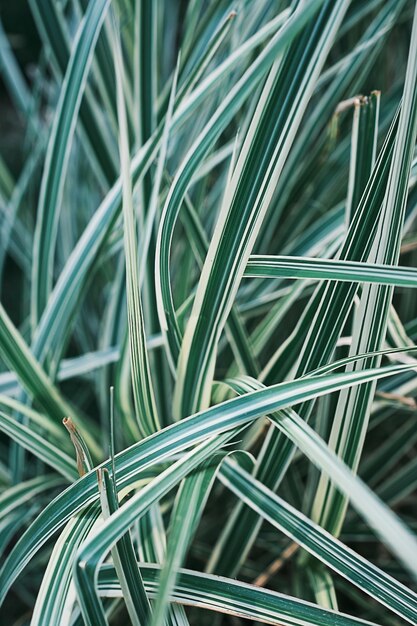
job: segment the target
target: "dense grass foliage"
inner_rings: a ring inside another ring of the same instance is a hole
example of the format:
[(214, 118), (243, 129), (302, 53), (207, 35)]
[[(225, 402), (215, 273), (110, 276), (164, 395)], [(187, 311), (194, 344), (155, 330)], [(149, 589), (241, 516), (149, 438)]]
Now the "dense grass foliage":
[(417, 255), (417, 7), (411, 0), (180, 0), (31, 0), (5, 6), (0, 32), (1, 103), (0, 174), (0, 623), (12, 626), (167, 626), (270, 624), (293, 626), (417, 625), (417, 425), (416, 421)]

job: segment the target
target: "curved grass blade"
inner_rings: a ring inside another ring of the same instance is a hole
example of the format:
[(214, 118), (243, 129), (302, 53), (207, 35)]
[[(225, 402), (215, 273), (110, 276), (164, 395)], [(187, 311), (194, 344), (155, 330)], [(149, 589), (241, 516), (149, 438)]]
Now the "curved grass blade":
[(417, 618), (417, 597), (415, 593), (359, 555), (312, 521), (266, 487), (243, 469), (230, 462), (226, 462), (222, 467), (220, 474), (221, 481), (249, 506), (320, 560), (341, 575), (400, 616), (413, 624)]
[[(1, 304), (0, 305), (0, 353), (12, 371), (16, 373), (28, 393), (37, 399), (42, 408), (53, 418), (60, 422), (65, 415), (73, 414), (74, 410), (70, 407), (53, 384), (35, 358), (20, 334), (15, 327)], [(99, 448), (93, 437), (88, 432), (87, 439), (88, 446), (96, 456), (100, 453)]]
[(215, 480), (224, 460), (232, 455), (239, 461), (251, 466), (248, 455), (240, 452), (230, 453), (220, 453), (196, 470), (181, 483), (175, 501), (171, 517), (166, 556), (158, 583), (158, 595), (154, 605), (150, 626), (157, 626), (164, 623), (165, 615), (168, 609), (168, 602), (176, 582), (178, 571), (182, 564), (189, 546), (194, 536), (202, 515)]
[(41, 493), (63, 485), (62, 478), (52, 475), (45, 475), (36, 477), (20, 483), (4, 490), (0, 496), (0, 521), (8, 516), (21, 506), (28, 503), (35, 497)]
[[(201, 275), (192, 312), (185, 333), (178, 364), (174, 401), (174, 409), (177, 419), (190, 414), (209, 403), (218, 342), (245, 268), (246, 264), (272, 197), (276, 185), (319, 74), (347, 8), (348, 3), (343, 1), (331, 4), (324, 4), (314, 28), (309, 24), (287, 53), (282, 65), (275, 64), (265, 85), (232, 176), (230, 188), (226, 190), (226, 195)], [(299, 64), (295, 75), (290, 71), (296, 57)], [(300, 12), (304, 11), (307, 5), (300, 5)]]
[(67, 523), (55, 544), (50, 557), (48, 563), (36, 601), (31, 621), (31, 626), (49, 626), (56, 623), (62, 626), (69, 623), (69, 616), (64, 620), (64, 613), (69, 610), (67, 606), (72, 575), (73, 563), (78, 547), (87, 536), (98, 518), (100, 511), (98, 504), (94, 503)]
[[(44, 0), (40, 2), (30, 0), (29, 5), (40, 36), (52, 59), (52, 68), (59, 78), (65, 74), (71, 56), (70, 43), (70, 36), (62, 14), (62, 7), (51, 0)], [(91, 94), (87, 93), (87, 98), (82, 101), (80, 109), (80, 118), (91, 148), (90, 152), (96, 162), (100, 175), (100, 180), (104, 178), (109, 183), (114, 180), (116, 173), (114, 157), (108, 139), (99, 123), (96, 115), (95, 104)]]
[[(349, 495), (352, 504), (395, 555), (399, 558), (407, 569), (417, 578), (417, 538), (393, 512), (345, 465), (304, 420), (290, 408), (279, 413), (275, 412), (270, 417), (273, 423), (296, 445), (303, 451), (312, 462), (324, 472), (344, 495)], [(261, 388), (261, 382), (248, 378), (232, 379), (227, 382), (236, 392), (246, 394), (251, 390)]]
[(61, 425), (58, 426), (49, 416), (38, 412), (32, 408), (8, 396), (0, 395), (0, 406), (11, 411), (19, 413), (25, 417), (30, 425), (35, 431), (37, 430), (46, 434), (49, 440), (54, 442), (56, 446), (57, 446), (68, 452), (72, 449), (67, 438), (63, 432)]
[(346, 204), (346, 213), (347, 223), (350, 223), (353, 215), (359, 205), (361, 197), (368, 181), (375, 163), (378, 135), (379, 110), (380, 106), (380, 92), (373, 92), (369, 98), (360, 98), (355, 102), (353, 126), (352, 129), (352, 142), (349, 172), (349, 180)]
[[(417, 132), (417, 63), (415, 58), (417, 54), (417, 9), (414, 19), (407, 70), (398, 130), (385, 198), (379, 222), (375, 245), (371, 252), (370, 260), (379, 263), (394, 264), (398, 263), (408, 190), (408, 185)], [(354, 391), (340, 394), (336, 413), (337, 417), (333, 424), (329, 440), (330, 446), (355, 472), (358, 468), (368, 424), (375, 386), (371, 384)], [(393, 288), (372, 285), (364, 287), (359, 308), (354, 322), (350, 355), (381, 349), (386, 335), (389, 315), (393, 294)], [(314, 519), (336, 535), (340, 533), (348, 502), (338, 493), (334, 493), (327, 478), (322, 477), (319, 483), (314, 508)], [(355, 369), (378, 366), (380, 362), (380, 356), (366, 361), (355, 362), (351, 367)]]
[(8, 436), (20, 446), (36, 456), (71, 482), (78, 477), (75, 462), (63, 449), (57, 448), (56, 443), (51, 443), (28, 426), (22, 424), (15, 419), (0, 411), (0, 430)]
[(193, 450), (186, 454), (169, 468), (160, 474), (137, 494), (124, 506), (107, 519), (99, 533), (95, 534), (83, 544), (78, 554), (74, 569), (74, 575), (78, 598), (82, 613), (87, 624), (97, 626), (106, 626), (106, 618), (96, 590), (96, 579), (99, 567), (108, 552), (135, 521), (139, 519), (148, 509), (175, 486), (183, 478), (210, 456), (212, 452), (219, 449), (231, 437), (230, 432), (212, 438), (200, 444)]
[[(370, 622), (340, 613), (324, 610), (316, 605), (232, 579), (195, 572), (182, 569), (171, 600), (188, 605), (195, 606), (279, 626), (377, 626)], [(113, 568), (104, 565), (101, 570), (99, 576), (99, 586), (103, 594), (116, 595), (120, 594)], [(153, 596), (157, 594), (158, 569), (153, 566), (140, 565), (146, 587)]]
[(75, 38), (53, 123), (46, 153), (45, 163), (40, 192), (34, 241), (32, 273), (32, 323), (35, 328), (45, 307), (52, 287), (55, 245), (67, 167), (79, 110), (96, 43), (111, 0), (99, 0), (90, 4)]
[(193, 175), (223, 129), (243, 103), (256, 84), (261, 80), (282, 51), (298, 34), (305, 24), (319, 8), (323, 1), (310, 3), (292, 15), (232, 89), (190, 149), (175, 177), (163, 209), (159, 226), (155, 263), (155, 272), (158, 313), (162, 332), (167, 337), (168, 357), (174, 370), (180, 350), (182, 337), (177, 323), (170, 285), (169, 258), (173, 231), (181, 204)]
[[(351, 306), (357, 289), (357, 285), (340, 282), (329, 282), (317, 287), (293, 332), (270, 359), (259, 378), (267, 383), (284, 379), (296, 369), (296, 375), (301, 376), (308, 371), (313, 371), (327, 362), (331, 357)], [(361, 200), (360, 205), (355, 212), (344, 242), (338, 256), (342, 259), (361, 261), (365, 259), (370, 250), (376, 229), (376, 220), (379, 215), (385, 192), (392, 156), (398, 120), (398, 113), (393, 121)], [(211, 570), (224, 574), (235, 574), (253, 542), (259, 527), (259, 518), (250, 510), (238, 504), (234, 515), (235, 525), (227, 527), (230, 534), (227, 553), (219, 554), (217, 561), (211, 560)], [(257, 478), (272, 489), (276, 489), (282, 478), (294, 452), (291, 442), (278, 432), (271, 431), (271, 436), (266, 439), (260, 454), (260, 462), (257, 468)], [(309, 416), (312, 406), (308, 404), (299, 408), (299, 414), (304, 418)]]
[[(119, 179), (110, 190), (92, 218), (61, 272), (35, 334), (31, 349), (41, 362), (46, 358), (57, 367), (61, 348), (71, 327), (77, 305), (88, 284), (89, 273), (101, 249), (117, 220), (121, 206), (122, 185)], [(182, 102), (176, 102), (177, 106), (173, 116), (172, 125), (173, 129), (178, 128), (191, 114), (220, 79), (243, 58), (265, 40), (281, 23), (280, 16), (246, 42), (245, 42), (205, 79), (199, 87)], [(137, 184), (155, 157), (162, 134), (162, 120), (155, 133), (133, 158), (131, 176), (133, 184)], [(240, 85), (239, 92), (246, 86), (244, 97), (235, 104), (235, 111), (253, 90), (257, 83), (252, 80), (253, 73), (266, 72), (276, 54), (276, 46), (272, 44), (261, 58), (257, 58), (254, 63), (255, 71), (247, 73), (245, 81)], [(226, 126), (229, 118), (224, 119), (222, 129)], [(278, 40), (278, 49), (283, 44)]]
[[(199, 442), (229, 430), (247, 425), (257, 418), (289, 406), (295, 405), (313, 398), (330, 393), (352, 384), (361, 384), (370, 380), (382, 378), (411, 369), (410, 365), (391, 365), (386, 367), (359, 372), (327, 375), (322, 377), (312, 377), (284, 383), (249, 393), (208, 409), (174, 424), (121, 452), (115, 456), (118, 489), (122, 489), (139, 480), (145, 480), (155, 475), (155, 470), (151, 469), (182, 451)], [(0, 573), (0, 602), (2, 601), (10, 586), (32, 557), (52, 534), (74, 515), (84, 507), (98, 499), (94, 472), (91, 472), (72, 485), (45, 508), (11, 552)], [(100, 465), (110, 469), (110, 462)]]
[[(112, 556), (119, 581), (123, 590), (123, 595), (131, 622), (133, 626), (144, 626), (149, 618), (151, 607), (144, 588), (140, 572), (137, 565), (133, 544), (128, 530), (125, 535), (121, 537), (115, 546), (112, 550)], [(108, 470), (105, 468), (97, 471), (102, 511), (105, 520), (110, 518), (119, 508), (117, 493), (115, 485), (114, 476), (111, 479)]]
[(412, 288), (417, 287), (417, 271), (409, 267), (399, 267), (394, 265), (356, 262), (343, 260), (324, 259), (300, 257), (269, 256), (253, 255), (249, 259), (244, 274), (244, 278), (287, 278), (344, 281), (379, 284)]
[(126, 261), (127, 310), (128, 318), (130, 353), (133, 391), (137, 421), (141, 434), (145, 436), (159, 430), (160, 426), (146, 348), (146, 340), (140, 290), (136, 236), (130, 170), (129, 139), (124, 98), (124, 85), (125, 81), (121, 46), (119, 37), (114, 24), (113, 31), (113, 45), (115, 61), (115, 70), (117, 90), (117, 105), (119, 125), (119, 145), (122, 174), (123, 198), (122, 204), (124, 224), (124, 242)]

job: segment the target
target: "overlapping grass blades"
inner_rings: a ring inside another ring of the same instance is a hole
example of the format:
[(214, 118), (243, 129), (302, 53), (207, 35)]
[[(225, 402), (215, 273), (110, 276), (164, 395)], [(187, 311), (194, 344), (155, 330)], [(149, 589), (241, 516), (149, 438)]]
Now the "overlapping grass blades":
[[(416, 251), (417, 9), (414, 0), (325, 0), (270, 2), (111, 0), (31, 1), (20, 8), (22, 25), (32, 15), (37, 40), (16, 37), (6, 9), (0, 27), (0, 71), (7, 94), (7, 120), (0, 139), (0, 623), (39, 626), (116, 626), (128, 622), (137, 626), (238, 625), (247, 619), (259, 623), (315, 626), (417, 623), (416, 428)], [(30, 66), (18, 45), (27, 43)]]

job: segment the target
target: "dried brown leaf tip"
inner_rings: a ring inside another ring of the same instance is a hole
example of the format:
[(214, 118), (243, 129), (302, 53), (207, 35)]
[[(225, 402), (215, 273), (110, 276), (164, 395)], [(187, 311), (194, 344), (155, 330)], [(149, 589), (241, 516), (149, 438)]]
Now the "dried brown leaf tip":
[(63, 423), (69, 434), (76, 452), (76, 457), (77, 469), (80, 477), (84, 475), (92, 469), (93, 465), (89, 451), (82, 437), (76, 427), (73, 421), (70, 417), (63, 417)]

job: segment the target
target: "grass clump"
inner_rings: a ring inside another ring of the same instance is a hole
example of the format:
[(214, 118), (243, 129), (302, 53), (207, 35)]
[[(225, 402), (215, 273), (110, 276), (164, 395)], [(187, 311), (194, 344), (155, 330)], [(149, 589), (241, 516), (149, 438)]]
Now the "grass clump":
[[(311, 0), (307, 2), (156, 2), (32, 0), (19, 8), (19, 22), (6, 10), (0, 30), (0, 68), (9, 120), (0, 139), (1, 281), (0, 328), (0, 613), (7, 624), (104, 626), (130, 623), (136, 626), (258, 623), (319, 626), (417, 623), (416, 448), (416, 255), (417, 9), (411, 1)], [(24, 55), (14, 34), (26, 19), (31, 26), (22, 36)]]

